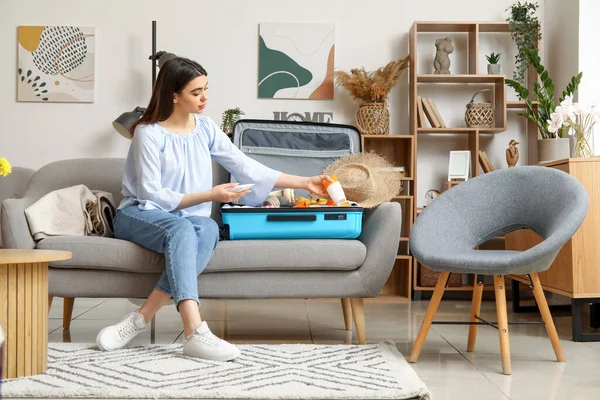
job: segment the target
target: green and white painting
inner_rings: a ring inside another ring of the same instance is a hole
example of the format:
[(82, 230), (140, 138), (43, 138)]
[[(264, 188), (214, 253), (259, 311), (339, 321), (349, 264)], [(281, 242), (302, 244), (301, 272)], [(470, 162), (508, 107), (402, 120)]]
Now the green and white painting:
[(333, 77), (334, 61), (334, 46), (335, 28), (333, 24), (264, 23), (260, 23), (259, 28), (259, 59), (258, 98), (297, 99), (333, 99), (334, 87)]

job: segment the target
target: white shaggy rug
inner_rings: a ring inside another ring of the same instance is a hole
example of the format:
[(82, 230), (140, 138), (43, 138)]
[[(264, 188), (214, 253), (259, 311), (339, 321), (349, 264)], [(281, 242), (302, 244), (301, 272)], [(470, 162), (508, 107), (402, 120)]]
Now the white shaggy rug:
[(429, 399), (430, 395), (425, 386), (392, 342), (368, 345), (324, 345), (302, 344), (260, 345), (239, 345), (242, 355), (235, 361), (223, 363), (184, 357), (180, 345), (151, 345), (132, 347), (113, 352), (102, 352), (91, 344), (49, 343), (49, 370), (41, 375), (2, 381), (1, 390), (3, 397), (88, 398), (188, 398), (213, 399)]

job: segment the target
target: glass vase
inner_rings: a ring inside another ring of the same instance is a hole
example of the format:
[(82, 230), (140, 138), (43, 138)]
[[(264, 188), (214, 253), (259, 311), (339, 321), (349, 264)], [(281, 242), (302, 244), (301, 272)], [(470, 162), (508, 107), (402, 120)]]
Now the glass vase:
[(575, 157), (580, 158), (586, 158), (593, 157), (594, 153), (591, 147), (590, 143), (590, 139), (593, 131), (592, 127), (585, 129), (575, 129), (575, 144), (574, 153)]

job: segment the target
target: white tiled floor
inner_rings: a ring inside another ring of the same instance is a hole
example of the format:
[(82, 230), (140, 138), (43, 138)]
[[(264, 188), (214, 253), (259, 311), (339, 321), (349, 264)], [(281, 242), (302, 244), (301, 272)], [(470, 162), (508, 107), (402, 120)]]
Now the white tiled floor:
[[(476, 353), (466, 353), (468, 325), (433, 325), (419, 360), (413, 367), (432, 392), (433, 400), (490, 399), (542, 400), (553, 399), (600, 400), (600, 342), (578, 343), (570, 341), (571, 319), (565, 312), (555, 317), (567, 363), (557, 363), (543, 325), (511, 325), (510, 340), (512, 359), (512, 376), (502, 376), (497, 330), (480, 325)], [(262, 300), (240, 301), (202, 300), (201, 313), (215, 334), (235, 343), (357, 343), (356, 332), (345, 331), (340, 300)], [(94, 342), (97, 332), (103, 327), (114, 323), (137, 307), (125, 299), (76, 299), (70, 335), (62, 330), (62, 299), (56, 298), (50, 311), (49, 342)], [(388, 339), (395, 341), (399, 350), (408, 357), (428, 303), (424, 301), (408, 303), (374, 302), (366, 301), (365, 308), (368, 342), (378, 342)], [(156, 343), (182, 342), (181, 323), (174, 306), (166, 306), (158, 313), (156, 323)], [(470, 301), (443, 300), (435, 320), (469, 320)], [(489, 301), (482, 304), (482, 316), (489, 320), (496, 320), (494, 303)], [(509, 320), (539, 320), (539, 314), (509, 314)], [(136, 344), (150, 343), (149, 331), (134, 340)]]

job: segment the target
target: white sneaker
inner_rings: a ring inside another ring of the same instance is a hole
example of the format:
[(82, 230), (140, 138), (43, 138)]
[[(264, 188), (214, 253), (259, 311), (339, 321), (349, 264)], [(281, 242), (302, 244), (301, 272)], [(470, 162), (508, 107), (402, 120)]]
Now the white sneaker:
[(183, 354), (187, 356), (194, 357), (217, 361), (230, 361), (240, 356), (241, 352), (237, 347), (215, 336), (210, 330), (206, 322), (204, 320), (201, 325), (190, 335), (184, 338), (183, 350)]
[(146, 331), (146, 323), (143, 315), (135, 311), (125, 317), (125, 319), (117, 324), (105, 328), (100, 331), (97, 337), (96, 342), (99, 349), (105, 351), (110, 351), (123, 348), (134, 338), (140, 333)]

